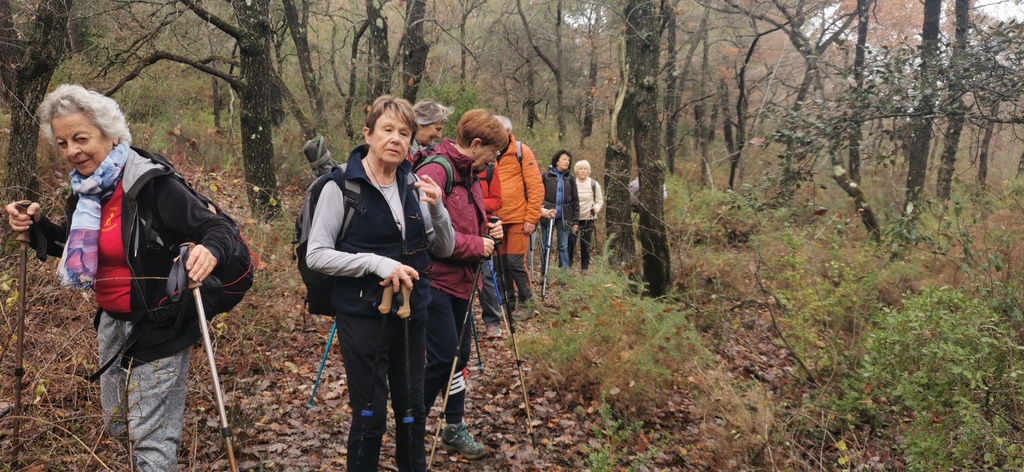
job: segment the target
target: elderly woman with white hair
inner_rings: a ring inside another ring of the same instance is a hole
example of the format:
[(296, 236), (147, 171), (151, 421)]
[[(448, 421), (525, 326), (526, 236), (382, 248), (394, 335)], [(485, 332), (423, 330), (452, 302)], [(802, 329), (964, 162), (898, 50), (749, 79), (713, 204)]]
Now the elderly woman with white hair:
[(37, 112), (42, 131), (70, 167), (70, 194), (65, 205), (65, 220), (55, 224), (44, 216), (37, 202), (24, 206), (14, 201), (6, 206), (10, 227), (16, 232), (30, 231), (33, 247), (45, 247), (47, 255), (62, 257), (57, 271), (63, 285), (78, 289), (92, 289), (98, 306), (94, 320), (99, 344), (100, 382), (102, 408), (112, 435), (126, 444), (137, 471), (177, 471), (177, 453), (181, 440), (190, 349), (201, 337), (196, 309), (187, 296), (179, 303), (165, 303), (167, 280), (179, 243), (195, 242), (185, 264), (191, 284), (202, 282), (220, 263), (225, 263), (235, 248), (233, 231), (227, 221), (213, 213), (181, 182), (165, 159), (131, 146), (132, 138), (123, 114), (115, 100), (78, 85), (64, 84), (46, 96)]
[(574, 256), (577, 238), (580, 244), (580, 255), (581, 271), (586, 272), (589, 268), (591, 256), (591, 245), (597, 218), (604, 205), (604, 201), (602, 189), (599, 183), (591, 177), (591, 166), (587, 160), (578, 160), (574, 166), (576, 177), (577, 194), (580, 211), (578, 221), (579, 225), (578, 232), (570, 234), (568, 242), (569, 264), (572, 265)]
[(446, 107), (431, 99), (424, 99), (415, 104), (413, 111), (418, 126), (409, 150), (409, 162), (415, 162), (414, 158), (420, 151), (426, 149), (433, 143), (443, 137), (443, 131), (454, 109), (450, 107)]

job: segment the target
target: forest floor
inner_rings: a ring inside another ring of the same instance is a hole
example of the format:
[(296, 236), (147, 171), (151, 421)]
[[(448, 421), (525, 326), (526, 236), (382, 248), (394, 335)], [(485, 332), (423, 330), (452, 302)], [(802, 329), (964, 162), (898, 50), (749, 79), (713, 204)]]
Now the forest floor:
[[(666, 400), (633, 429), (630, 422), (616, 422), (590, 393), (557, 390), (531, 358), (523, 362), (532, 421), (528, 426), (524, 397), (508, 331), (503, 339), (486, 339), (478, 317), (480, 361), (474, 348), (470, 366), (466, 421), (470, 432), (491, 450), (488, 456), (472, 463), (438, 448), (432, 470), (512, 470), (579, 471), (609, 463), (609, 470), (625, 470), (630, 464), (637, 470), (733, 470), (773, 468), (769, 457), (751, 460), (747, 452), (730, 459), (704, 430), (714, 420), (695, 410), (687, 379), (677, 379), (672, 390), (658, 395)], [(295, 471), (343, 470), (350, 413), (347, 403), (347, 385), (337, 347), (331, 350), (313, 406), (307, 406), (332, 320), (302, 313), (300, 294), (283, 277), (297, 278), (286, 237), (279, 238), (274, 249), (260, 255), (265, 282), (233, 312), (218, 318), (213, 325), (219, 374), (236, 441), (235, 454), (242, 470)], [(17, 468), (9, 463), (12, 423), (10, 417), (0, 420), (1, 470), (128, 470), (125, 449), (102, 433), (98, 387), (77, 377), (95, 367), (95, 334), (91, 326), (92, 298), (56, 286), (52, 260), (44, 265), (30, 260), (30, 312), (27, 320), (25, 398), (21, 435), (27, 447)], [(792, 363), (775, 338), (769, 316), (762, 305), (738, 305), (733, 313), (739, 322), (714, 344), (731, 377), (758, 380), (781, 406), (793, 392)], [(188, 400), (179, 462), (183, 470), (228, 470), (214, 403), (211, 376), (202, 349), (192, 353)], [(2, 305), (0, 407), (11, 401), (13, 388), (14, 343), (17, 255), (3, 256), (2, 286), (7, 302)], [(524, 338), (551, 328), (543, 314), (517, 325), (517, 335)], [(382, 470), (395, 470), (393, 424), (382, 449)], [(427, 423), (427, 448), (432, 445), (439, 407), (435, 406)], [(303, 190), (288, 186), (281, 191), (285, 201), (297, 201)], [(560, 286), (552, 285), (547, 300), (556, 299)], [(224, 188), (224, 194), (245, 195), (241, 189)]]

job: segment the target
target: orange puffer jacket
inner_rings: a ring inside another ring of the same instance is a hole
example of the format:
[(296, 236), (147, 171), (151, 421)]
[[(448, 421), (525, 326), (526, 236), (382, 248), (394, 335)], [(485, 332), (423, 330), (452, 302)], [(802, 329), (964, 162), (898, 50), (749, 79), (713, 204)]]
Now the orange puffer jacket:
[(510, 136), (509, 146), (497, 162), (496, 173), (500, 175), (502, 195), (502, 207), (497, 213), (503, 224), (512, 224), (528, 222), (536, 225), (539, 220), (544, 198), (544, 187), (540, 169), (533, 153), (527, 145), (522, 144), (522, 163), (516, 157), (516, 141), (514, 136)]

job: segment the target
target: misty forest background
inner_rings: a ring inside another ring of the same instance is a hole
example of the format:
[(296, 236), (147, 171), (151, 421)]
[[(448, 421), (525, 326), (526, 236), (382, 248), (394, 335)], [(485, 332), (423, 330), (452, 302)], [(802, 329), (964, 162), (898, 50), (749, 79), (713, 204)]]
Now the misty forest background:
[[(136, 144), (169, 156), (191, 183), (237, 216), (261, 264), (257, 286), (240, 308), (214, 322), (243, 462), (253, 470), (332, 470), (339, 462), (345, 395), (333, 394), (309, 414), (289, 410), (308, 396), (325, 332), (324, 322), (302, 314), (302, 286), (291, 258), (291, 224), (310, 176), (300, 146), (320, 133), (339, 160), (360, 140), (365, 106), (379, 94), (432, 99), (456, 108), (444, 135), (452, 137), (461, 112), (482, 106), (513, 118), (515, 136), (530, 145), (544, 168), (558, 148), (590, 161), (608, 202), (598, 224), (599, 260), (586, 277), (554, 273), (542, 317), (525, 323), (519, 336), (543, 441), (530, 445), (512, 373), (479, 388), (502, 412), (473, 418), (491, 443), (507, 441), (484, 465), (500, 470), (938, 470), (1019, 469), (1024, 463), (1023, 390), (1024, 149), (1020, 146), (1024, 109), (1024, 32), (1017, 0), (443, 0), (78, 0), (0, 0), (0, 146), (4, 201), (30, 197), (57, 214), (68, 191), (65, 162), (40, 138), (33, 112), (51, 85), (74, 81), (115, 97), (128, 116)], [(28, 449), (21, 460), (33, 470), (117, 470), (126, 460), (100, 432), (95, 388), (74, 377), (96, 365), (89, 296), (55, 288), (51, 262), (32, 263), (26, 385)], [(1, 267), (0, 404), (11, 395), (17, 304), (17, 244), (5, 227)], [(189, 409), (182, 463), (192, 471), (223, 467), (208, 399)], [(208, 398), (203, 366), (195, 358), (191, 388)], [(641, 210), (630, 211), (627, 182), (640, 180)], [(488, 355), (507, 356), (507, 343), (487, 344)], [(0, 442), (10, 440), (11, 420), (0, 420)]]

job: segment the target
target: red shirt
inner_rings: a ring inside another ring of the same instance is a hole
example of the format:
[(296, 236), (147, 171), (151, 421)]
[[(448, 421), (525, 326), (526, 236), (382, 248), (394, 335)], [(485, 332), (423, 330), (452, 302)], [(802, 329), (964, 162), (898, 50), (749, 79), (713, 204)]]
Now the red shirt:
[(101, 223), (98, 247), (99, 252), (98, 259), (97, 278), (93, 286), (97, 302), (105, 310), (109, 312), (127, 313), (131, 311), (130, 298), (131, 278), (121, 234), (121, 226), (123, 191), (121, 183), (118, 183), (110, 199), (103, 204), (101, 210)]

